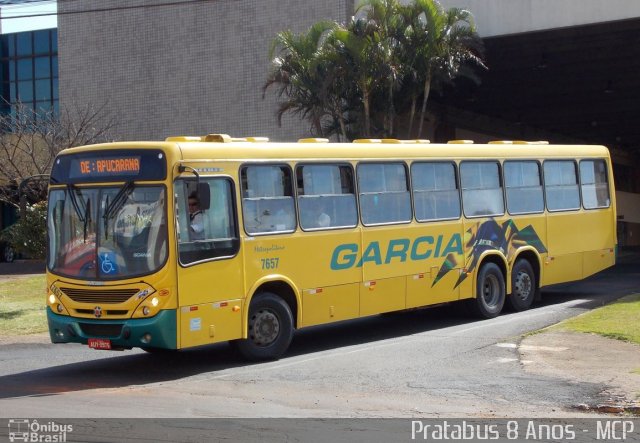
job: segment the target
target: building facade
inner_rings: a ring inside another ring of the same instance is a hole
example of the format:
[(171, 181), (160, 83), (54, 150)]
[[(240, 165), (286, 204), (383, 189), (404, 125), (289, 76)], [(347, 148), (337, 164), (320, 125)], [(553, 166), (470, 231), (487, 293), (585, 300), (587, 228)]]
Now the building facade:
[(127, 2), (128, 9), (120, 9), (121, 1), (88, 0), (81, 2), (66, 2), (58, 4), (61, 11), (96, 11), (77, 14), (61, 15), (59, 19), (60, 75), (63, 80), (60, 89), (62, 103), (106, 105), (108, 110), (120, 116), (119, 134), (125, 139), (137, 140), (162, 138), (172, 135), (224, 132), (236, 135), (259, 135), (281, 140), (288, 140), (308, 134), (308, 127), (296, 119), (287, 117), (280, 128), (275, 118), (276, 98), (271, 91), (263, 98), (262, 87), (266, 80), (269, 68), (269, 48), (278, 30), (290, 29), (298, 33), (320, 19), (344, 21), (353, 11), (353, 0), (302, 1), (291, 0), (235, 1), (228, 0), (195, 2), (137, 1)]

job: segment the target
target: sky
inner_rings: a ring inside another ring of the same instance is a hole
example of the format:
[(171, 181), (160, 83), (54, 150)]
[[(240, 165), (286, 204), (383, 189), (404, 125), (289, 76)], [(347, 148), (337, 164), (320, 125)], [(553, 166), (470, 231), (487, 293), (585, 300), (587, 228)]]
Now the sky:
[(47, 16), (9, 19), (10, 17), (37, 14), (55, 13), (57, 9), (56, 1), (42, 2), (35, 5), (17, 5), (3, 6), (0, 10), (0, 25), (2, 34), (27, 31), (42, 29), (57, 28), (57, 17), (55, 14)]

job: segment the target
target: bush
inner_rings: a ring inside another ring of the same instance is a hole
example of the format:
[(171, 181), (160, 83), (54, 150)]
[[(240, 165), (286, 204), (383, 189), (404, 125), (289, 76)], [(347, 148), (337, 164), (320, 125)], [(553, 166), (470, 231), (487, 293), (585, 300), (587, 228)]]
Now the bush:
[(33, 259), (44, 259), (46, 255), (46, 250), (47, 246), (46, 235), (47, 203), (46, 200), (41, 202), (27, 206), (25, 216), (18, 219), (16, 223), (3, 230), (0, 235), (0, 239), (8, 243), (16, 252)]

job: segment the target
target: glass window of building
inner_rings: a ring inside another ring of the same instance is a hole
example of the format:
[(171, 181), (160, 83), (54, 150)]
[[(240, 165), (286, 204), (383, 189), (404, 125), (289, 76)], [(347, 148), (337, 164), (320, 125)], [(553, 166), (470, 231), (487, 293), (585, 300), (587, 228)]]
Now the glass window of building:
[(15, 115), (17, 107), (21, 104), (25, 106), (23, 118), (28, 116), (31, 110), (33, 118), (44, 118), (48, 113), (53, 112), (57, 113), (59, 109), (58, 78), (57, 29), (40, 30), (0, 35), (1, 90), (0, 113)]

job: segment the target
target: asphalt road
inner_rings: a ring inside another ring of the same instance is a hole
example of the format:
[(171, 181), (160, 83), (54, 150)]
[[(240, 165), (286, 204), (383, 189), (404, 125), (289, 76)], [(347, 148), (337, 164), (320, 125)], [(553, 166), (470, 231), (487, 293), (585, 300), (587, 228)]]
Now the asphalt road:
[(279, 361), (249, 365), (238, 358), (225, 343), (172, 354), (152, 355), (137, 350), (120, 352), (95, 351), (79, 345), (51, 345), (45, 340), (0, 345), (0, 417), (97, 417), (412, 417), (563, 417), (584, 415), (575, 405), (597, 401), (603, 386), (597, 384), (569, 382), (563, 379), (525, 373), (515, 348), (521, 336), (640, 289), (640, 275), (637, 262), (629, 262), (581, 283), (560, 286), (543, 292), (543, 301), (527, 312), (502, 314), (497, 319), (477, 321), (462, 315), (456, 305), (373, 317), (303, 330), (297, 333), (287, 356)]

